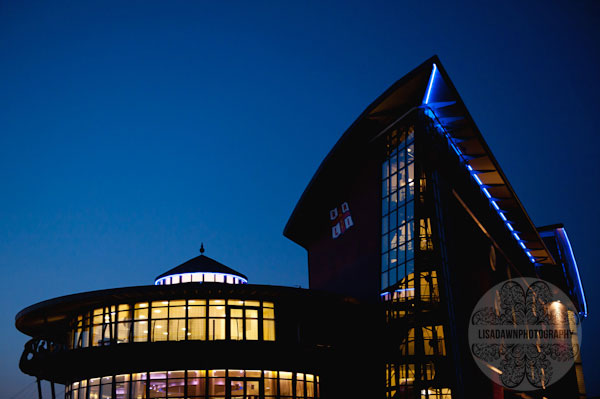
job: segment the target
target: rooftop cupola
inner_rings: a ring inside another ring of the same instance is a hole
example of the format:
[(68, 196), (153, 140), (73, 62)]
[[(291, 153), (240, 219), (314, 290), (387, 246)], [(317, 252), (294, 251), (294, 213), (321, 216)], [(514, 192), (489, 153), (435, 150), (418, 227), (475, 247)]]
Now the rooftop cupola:
[(185, 283), (192, 283), (213, 282), (229, 284), (247, 284), (247, 277), (244, 275), (204, 255), (205, 250), (202, 243), (200, 250), (201, 255), (191, 259), (176, 267), (156, 277), (155, 281), (155, 285), (165, 285)]

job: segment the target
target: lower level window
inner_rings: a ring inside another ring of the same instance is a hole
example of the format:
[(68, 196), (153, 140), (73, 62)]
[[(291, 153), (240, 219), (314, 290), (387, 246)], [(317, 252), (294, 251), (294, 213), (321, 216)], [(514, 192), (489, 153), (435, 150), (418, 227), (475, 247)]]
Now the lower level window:
[(143, 373), (124, 374), (113, 376), (100, 377), (77, 381), (67, 385), (65, 391), (65, 399), (144, 399), (148, 398), (157, 399), (177, 398), (184, 399), (237, 399), (250, 398), (273, 399), (281, 398), (288, 399), (319, 399), (319, 377), (313, 374), (292, 372), (261, 370), (222, 370), (197, 370), (163, 371)]

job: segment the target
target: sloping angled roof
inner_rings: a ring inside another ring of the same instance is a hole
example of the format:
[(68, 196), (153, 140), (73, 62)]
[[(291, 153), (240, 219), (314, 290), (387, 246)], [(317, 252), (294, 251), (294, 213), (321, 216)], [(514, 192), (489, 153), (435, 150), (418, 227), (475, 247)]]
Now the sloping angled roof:
[(284, 229), (284, 236), (301, 245), (307, 246), (310, 239), (310, 223), (312, 211), (319, 203), (319, 193), (326, 189), (333, 179), (339, 180), (339, 176), (352, 175), (352, 164), (356, 164), (355, 160), (373, 140), (384, 132), (393, 123), (417, 108), (427, 109), (444, 132), (465, 166), (495, 204), (499, 213), (516, 236), (531, 260), (537, 263), (555, 263), (524, 208), (493, 155), (437, 56), (433, 56), (395, 83), (373, 102), (345, 132), (323, 161), (302, 195)]
[(234, 275), (247, 280), (246, 276), (218, 262), (211, 258), (204, 255), (201, 255), (189, 260), (178, 266), (156, 277), (156, 280), (171, 275), (190, 273), (218, 273)]

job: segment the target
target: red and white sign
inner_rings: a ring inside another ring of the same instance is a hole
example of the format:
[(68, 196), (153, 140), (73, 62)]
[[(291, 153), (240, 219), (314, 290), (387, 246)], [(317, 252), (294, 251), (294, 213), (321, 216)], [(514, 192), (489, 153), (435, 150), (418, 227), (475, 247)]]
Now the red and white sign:
[(350, 212), (349, 206), (347, 202), (343, 202), (340, 206), (333, 209), (329, 211), (330, 220), (332, 224), (332, 238), (337, 238), (347, 230), (354, 225)]

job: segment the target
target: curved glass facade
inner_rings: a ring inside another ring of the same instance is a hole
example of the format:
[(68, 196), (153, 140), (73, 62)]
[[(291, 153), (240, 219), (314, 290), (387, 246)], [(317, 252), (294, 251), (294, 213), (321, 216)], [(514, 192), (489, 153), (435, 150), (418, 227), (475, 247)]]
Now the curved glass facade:
[(193, 340), (238, 340), (275, 341), (275, 311), (273, 302), (254, 300), (224, 299), (189, 299), (187, 300), (169, 300), (113, 305), (95, 309), (80, 315), (74, 320), (69, 339), (70, 349), (134, 342), (178, 341)]
[(312, 374), (292, 372), (261, 370), (192, 370), (145, 372), (93, 378), (74, 382), (65, 386), (65, 399), (138, 399), (153, 398), (157, 399), (178, 398), (203, 398), (224, 399), (263, 398), (306, 399), (319, 398), (319, 377)]

